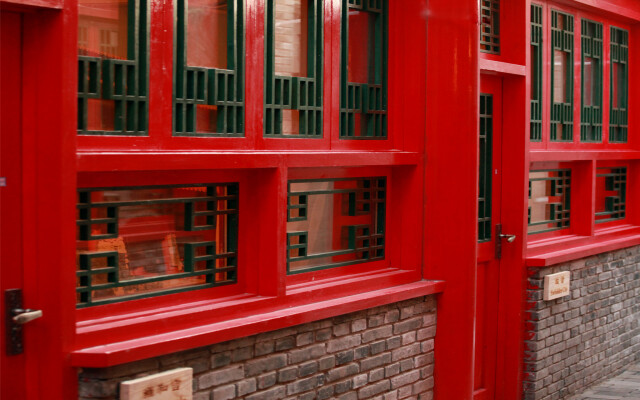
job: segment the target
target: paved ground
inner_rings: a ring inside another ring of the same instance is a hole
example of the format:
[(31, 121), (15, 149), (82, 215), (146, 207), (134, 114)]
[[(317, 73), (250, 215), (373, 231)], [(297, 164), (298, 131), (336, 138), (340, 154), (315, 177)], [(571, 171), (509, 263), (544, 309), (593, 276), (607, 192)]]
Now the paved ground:
[(605, 381), (591, 388), (580, 395), (571, 398), (571, 400), (614, 400), (629, 399), (640, 400), (640, 364), (636, 364), (621, 374), (615, 377)]

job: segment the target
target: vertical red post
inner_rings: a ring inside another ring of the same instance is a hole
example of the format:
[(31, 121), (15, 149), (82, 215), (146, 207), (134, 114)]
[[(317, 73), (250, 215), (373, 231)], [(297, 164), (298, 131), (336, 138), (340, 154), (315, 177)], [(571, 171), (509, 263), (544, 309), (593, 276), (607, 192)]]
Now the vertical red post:
[(476, 293), (476, 256), (478, 180), (478, 108), (479, 104), (478, 39), (478, 3), (472, 1), (454, 0), (447, 2), (428, 2), (427, 63), (427, 122), (425, 190), (426, 196), (425, 229), (425, 277), (429, 279), (442, 279), (448, 283), (438, 302), (438, 330), (435, 349), (435, 397), (441, 399), (471, 399), (473, 388), (475, 303)]

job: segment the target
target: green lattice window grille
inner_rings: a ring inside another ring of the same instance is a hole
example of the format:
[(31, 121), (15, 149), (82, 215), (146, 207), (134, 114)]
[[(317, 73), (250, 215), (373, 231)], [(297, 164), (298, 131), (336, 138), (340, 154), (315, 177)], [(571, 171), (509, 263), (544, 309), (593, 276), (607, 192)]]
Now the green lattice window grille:
[(84, 0), (78, 3), (78, 44), (79, 48), (78, 67), (78, 117), (77, 126), (78, 134), (87, 135), (116, 135), (139, 136), (147, 135), (148, 105), (148, 5), (146, 0), (130, 0), (126, 2), (106, 1), (98, 4)]
[(607, 167), (605, 168), (597, 168), (596, 179), (596, 205), (595, 222), (598, 223), (624, 219), (626, 210), (626, 193), (627, 171), (627, 167)]
[(387, 139), (387, 103), (388, 5), (388, 0), (350, 0), (342, 2), (341, 51), (340, 139)]
[(480, 30), (480, 51), (492, 54), (500, 54), (500, 0), (480, 0), (480, 14), (481, 19)]
[(176, 42), (174, 60), (175, 79), (174, 84), (174, 136), (239, 137), (244, 135), (244, 21), (243, 0), (212, 0), (193, 2), (178, 0), (176, 6)]
[(609, 142), (616, 143), (627, 143), (628, 119), (628, 46), (628, 31), (612, 26), (610, 33), (610, 62), (611, 60), (610, 100)]
[(287, 269), (289, 274), (293, 274), (384, 259), (385, 246), (386, 177), (373, 177), (371, 178), (352, 178), (305, 180), (293, 180), (288, 182), (287, 249)]
[(530, 124), (530, 140), (538, 142), (542, 140), (542, 83), (543, 77), (542, 72), (543, 44), (543, 34), (542, 21), (543, 15), (542, 6), (531, 4), (531, 38), (530, 43), (531, 47), (531, 51), (530, 55), (531, 59), (530, 66), (531, 70), (530, 105), (531, 109)]
[(553, 10), (551, 14), (551, 59), (553, 64), (551, 70), (551, 115), (550, 140), (555, 141), (573, 141), (573, 85), (574, 75), (573, 71), (574, 27), (574, 16)]
[(569, 227), (570, 221), (570, 199), (571, 169), (551, 169), (549, 170), (531, 170), (529, 176), (528, 234), (539, 233), (562, 229)]
[(237, 282), (238, 183), (213, 184), (101, 188), (79, 189), (77, 209), (77, 308), (230, 284)]
[(603, 65), (602, 61), (603, 41), (603, 24), (583, 19), (581, 22), (581, 42), (582, 46), (581, 67), (581, 80), (582, 84), (581, 99), (581, 141), (586, 142), (600, 142), (602, 139), (602, 83)]
[[(266, 5), (265, 82), (265, 109), (264, 134), (271, 137), (322, 138), (323, 42), (323, 0), (267, 0)], [(296, 35), (288, 25), (300, 27), (300, 34)]]
[(480, 151), (479, 174), (479, 204), (478, 227), (478, 242), (491, 241), (491, 219), (492, 215), (491, 211), (492, 187), (492, 157), (493, 111), (493, 98), (491, 94), (480, 94), (480, 118), (479, 139)]

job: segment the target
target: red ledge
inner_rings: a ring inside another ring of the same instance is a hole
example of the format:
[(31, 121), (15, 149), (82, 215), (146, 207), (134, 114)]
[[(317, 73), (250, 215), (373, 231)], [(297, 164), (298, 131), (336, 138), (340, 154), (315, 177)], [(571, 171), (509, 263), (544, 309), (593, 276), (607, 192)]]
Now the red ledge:
[(634, 230), (635, 234), (629, 234), (625, 236), (606, 239), (596, 236), (584, 240), (592, 240), (593, 242), (577, 246), (569, 247), (559, 250), (549, 251), (545, 253), (541, 251), (533, 251), (529, 250), (526, 260), (526, 265), (530, 267), (545, 267), (590, 256), (631, 246), (640, 245), (640, 233)]
[(583, 150), (569, 149), (565, 151), (559, 150), (530, 150), (530, 162), (555, 161), (570, 161), (593, 160), (625, 160), (640, 159), (640, 151), (632, 150)]
[(290, 152), (238, 151), (172, 151), (168, 152), (78, 152), (77, 159), (77, 171), (84, 172), (117, 171), (180, 170), (201, 169), (206, 165), (208, 169), (217, 169), (274, 168), (284, 165), (291, 167), (312, 167), (397, 165), (418, 165), (422, 159), (422, 155), (416, 152), (394, 151), (306, 151)]
[(492, 72), (496, 73), (500, 75), (522, 76), (526, 76), (526, 68), (524, 65), (508, 63), (504, 62), (481, 58), (479, 60), (479, 65), (482, 72)]
[(77, 350), (71, 353), (72, 365), (78, 367), (89, 367), (96, 368), (107, 367), (185, 350), (279, 329), (345, 314), (413, 298), (443, 292), (445, 284), (443, 281), (421, 281), (360, 294), (250, 316), (146, 337)]

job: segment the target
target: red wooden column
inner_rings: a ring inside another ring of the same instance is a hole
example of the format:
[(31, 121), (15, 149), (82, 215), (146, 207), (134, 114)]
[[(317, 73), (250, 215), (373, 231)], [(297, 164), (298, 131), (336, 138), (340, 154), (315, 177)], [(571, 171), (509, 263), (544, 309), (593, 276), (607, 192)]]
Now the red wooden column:
[(425, 278), (446, 280), (446, 287), (438, 302), (438, 322), (435, 346), (435, 395), (437, 399), (471, 399), (473, 388), (476, 257), (478, 176), (478, 99), (479, 94), (478, 35), (478, 2), (473, 0), (453, 0), (446, 2), (428, 1), (427, 72), (427, 124), (425, 189), (426, 197), (425, 230)]

